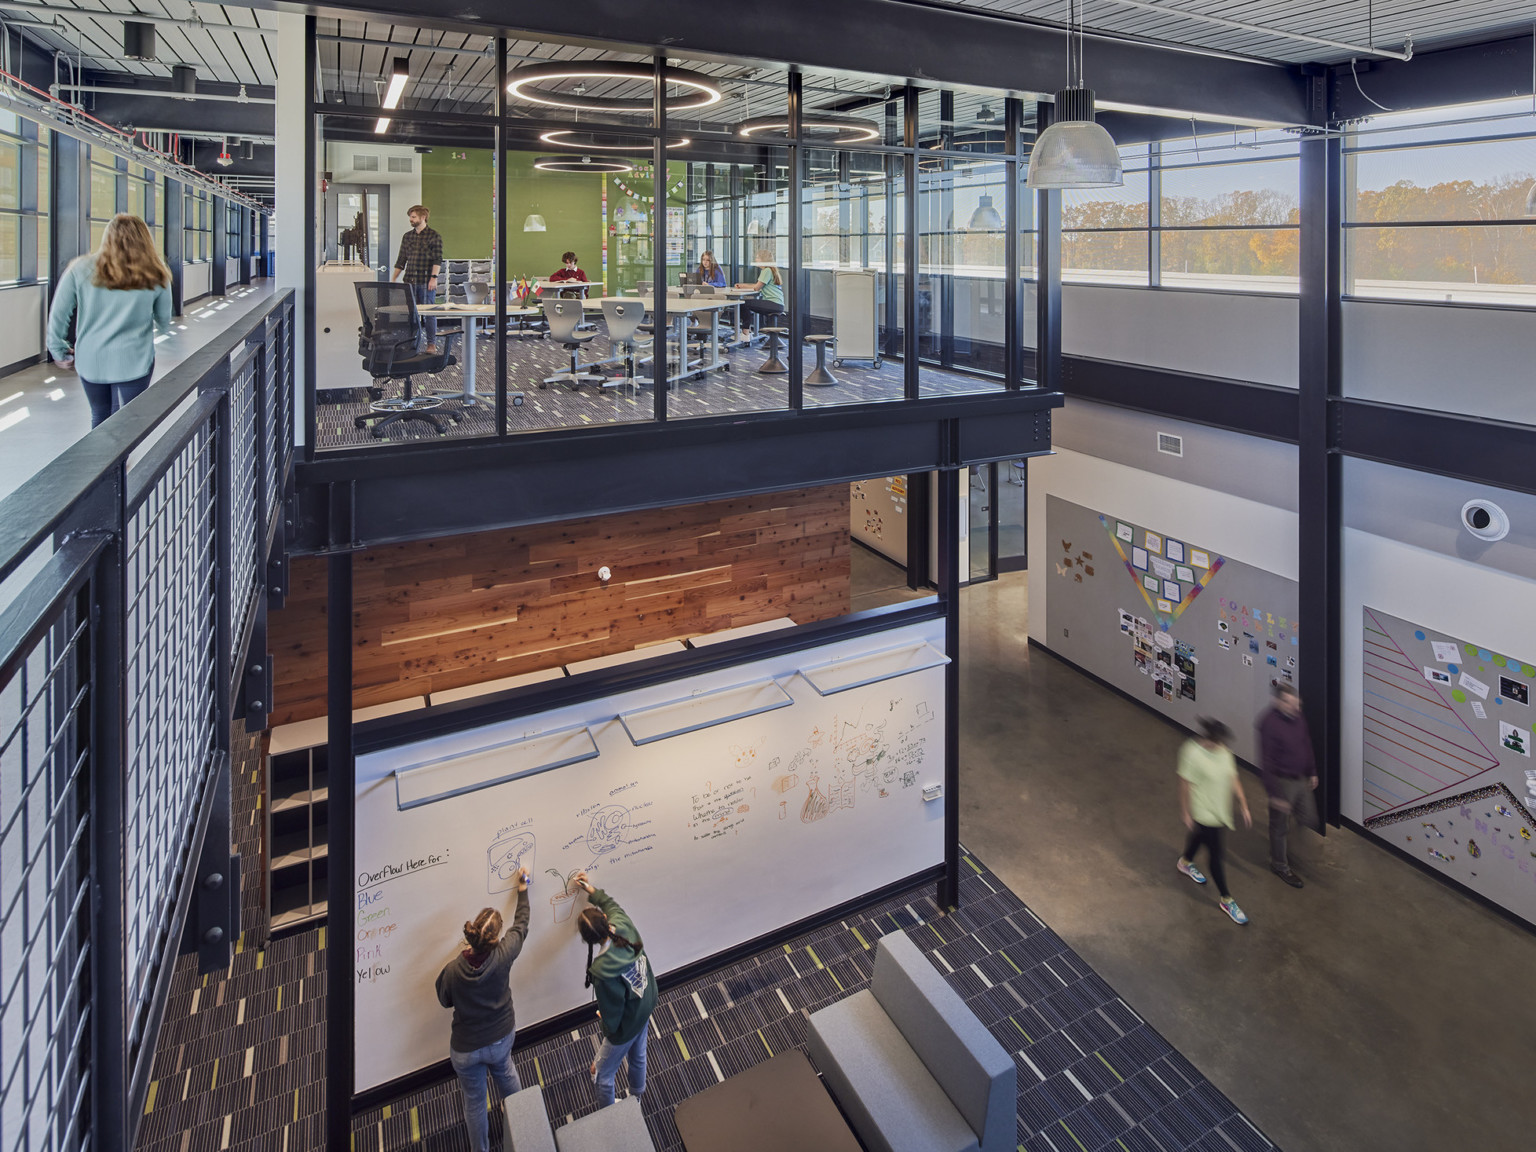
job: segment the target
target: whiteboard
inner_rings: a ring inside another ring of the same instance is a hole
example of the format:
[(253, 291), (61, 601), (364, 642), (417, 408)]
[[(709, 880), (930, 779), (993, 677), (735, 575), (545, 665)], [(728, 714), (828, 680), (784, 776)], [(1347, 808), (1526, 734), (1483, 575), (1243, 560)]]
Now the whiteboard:
[[(929, 621), (581, 704), (362, 755), (357, 758), (355, 890), (355, 1093), (372, 1089), (447, 1058), (451, 1015), (435, 999), (434, 978), (462, 946), (462, 923), (488, 904), (510, 917), (517, 901), (512, 877), (521, 863), (532, 871), (530, 932), (511, 979), (519, 1030), (593, 1001), (583, 982), (586, 949), (574, 927), (585, 896), (565, 894), (563, 877), (583, 867), (631, 913), (658, 972), (666, 974), (943, 862), (944, 799), (924, 802), (922, 787), (943, 782), (944, 668), (928, 667), (823, 697), (797, 671), (906, 645), (944, 646), (943, 621)], [(793, 703), (635, 746), (619, 716), (772, 679)], [(425, 765), (433, 776), (452, 775), (442, 799), (402, 808), (396, 773), (419, 774)], [(539, 771), (541, 736), (589, 731), (598, 755), (571, 764), (568, 749), (547, 752), (550, 769)], [(495, 747), (517, 750), (517, 766), (497, 764)], [(465, 791), (467, 777), (477, 769), (493, 784)]]

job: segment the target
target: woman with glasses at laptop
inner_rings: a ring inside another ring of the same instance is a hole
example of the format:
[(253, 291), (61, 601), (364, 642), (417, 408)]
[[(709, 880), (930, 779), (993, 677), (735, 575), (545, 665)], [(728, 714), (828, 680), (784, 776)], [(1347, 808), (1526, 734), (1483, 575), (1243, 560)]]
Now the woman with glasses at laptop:
[(697, 284), (722, 288), (726, 287), (727, 283), (724, 270), (719, 266), (711, 250), (705, 250), (701, 255), (699, 264), (695, 275)]

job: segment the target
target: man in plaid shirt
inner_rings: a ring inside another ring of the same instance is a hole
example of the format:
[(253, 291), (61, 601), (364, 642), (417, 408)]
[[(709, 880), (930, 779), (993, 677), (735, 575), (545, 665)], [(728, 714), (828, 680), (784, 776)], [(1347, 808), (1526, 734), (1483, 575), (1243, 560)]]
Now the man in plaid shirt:
[[(411, 230), (402, 237), (391, 280), (403, 279), (411, 288), (418, 305), (435, 303), (438, 278), (443, 258), (443, 248), (441, 235), (428, 226), (430, 210), (421, 204), (409, 208), (408, 214)], [(423, 323), (429, 343), (428, 352), (437, 352), (437, 322), (435, 317), (425, 317)]]

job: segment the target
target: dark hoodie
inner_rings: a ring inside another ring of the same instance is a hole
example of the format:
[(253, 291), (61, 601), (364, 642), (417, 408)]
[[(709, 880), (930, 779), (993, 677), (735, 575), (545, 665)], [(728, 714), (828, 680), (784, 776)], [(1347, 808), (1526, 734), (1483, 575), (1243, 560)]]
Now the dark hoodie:
[[(646, 955), (614, 941), (592, 963), (589, 970), (605, 1036), (613, 1045), (621, 1045), (633, 1039), (646, 1026), (657, 1000), (656, 983)], [(612, 929), (629, 940), (643, 944), (633, 923), (617, 902), (599, 888), (588, 894), (588, 903), (605, 913)]]
[(436, 981), (437, 996), (443, 1007), (453, 1009), (450, 1045), (454, 1051), (473, 1052), (503, 1039), (515, 1030), (515, 1014), (509, 987), (509, 972), (525, 941), (530, 913), (527, 891), (518, 893), (518, 902), (512, 924), (494, 947), (482, 955), (478, 966), (471, 961), (467, 952), (462, 952), (445, 966)]

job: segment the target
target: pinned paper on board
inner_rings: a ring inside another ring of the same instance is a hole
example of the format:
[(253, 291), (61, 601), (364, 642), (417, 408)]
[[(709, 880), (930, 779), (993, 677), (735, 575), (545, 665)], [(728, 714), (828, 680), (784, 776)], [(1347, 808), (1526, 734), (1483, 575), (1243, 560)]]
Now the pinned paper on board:
[(1483, 699), (1487, 699), (1490, 691), (1489, 686), (1474, 678), (1467, 673), (1463, 672), (1458, 681), (1459, 685)]
[(1458, 646), (1452, 642), (1438, 642), (1432, 642), (1435, 660), (1447, 663), (1456, 662), (1459, 658)]
[(1191, 548), (1188, 554), (1188, 561), (1191, 566), (1204, 569), (1209, 569), (1211, 565), (1209, 554), (1202, 550)]
[(1500, 742), (1503, 747), (1520, 755), (1528, 758), (1531, 754), (1529, 749), (1531, 733), (1515, 725), (1500, 720)]
[(1173, 605), (1168, 599), (1157, 599), (1157, 609), (1160, 613), (1167, 614), (1171, 613), (1173, 609)]
[(1487, 719), (1487, 714), (1484, 706), (1479, 700), (1474, 700), (1469, 703), (1476, 718), (1481, 719)]
[(1152, 571), (1161, 579), (1165, 580), (1174, 578), (1175, 566), (1172, 562), (1160, 557), (1152, 557), (1150, 561)]
[(1165, 542), (1164, 554), (1169, 560), (1178, 563), (1182, 563), (1185, 558), (1185, 549), (1183, 543), (1170, 539)]
[(1144, 543), (1145, 547), (1149, 553), (1154, 553), (1161, 554), (1162, 548), (1162, 537), (1158, 534), (1148, 531), (1144, 535)]
[(1183, 594), (1180, 584), (1175, 581), (1169, 580), (1164, 580), (1162, 588), (1163, 594), (1166, 599), (1172, 602), (1178, 602), (1182, 600)]
[(1128, 543), (1132, 542), (1134, 537), (1134, 532), (1131, 525), (1121, 522), (1117, 522), (1115, 534), (1118, 539)]
[(1452, 677), (1447, 673), (1439, 669), (1428, 666), (1423, 666), (1423, 672), (1425, 679), (1437, 684), (1450, 685), (1452, 682)]
[(1512, 678), (1500, 676), (1500, 697), (1506, 700), (1529, 707), (1529, 686)]
[(1132, 563), (1135, 568), (1145, 571), (1148, 567), (1148, 554), (1144, 549), (1137, 547), (1133, 547), (1132, 552)]
[(1184, 583), (1192, 583), (1196, 580), (1192, 569), (1186, 566), (1178, 566), (1175, 570), (1175, 578)]
[(1160, 592), (1160, 584), (1156, 577), (1151, 575), (1142, 576), (1142, 585), (1151, 593), (1156, 594)]

